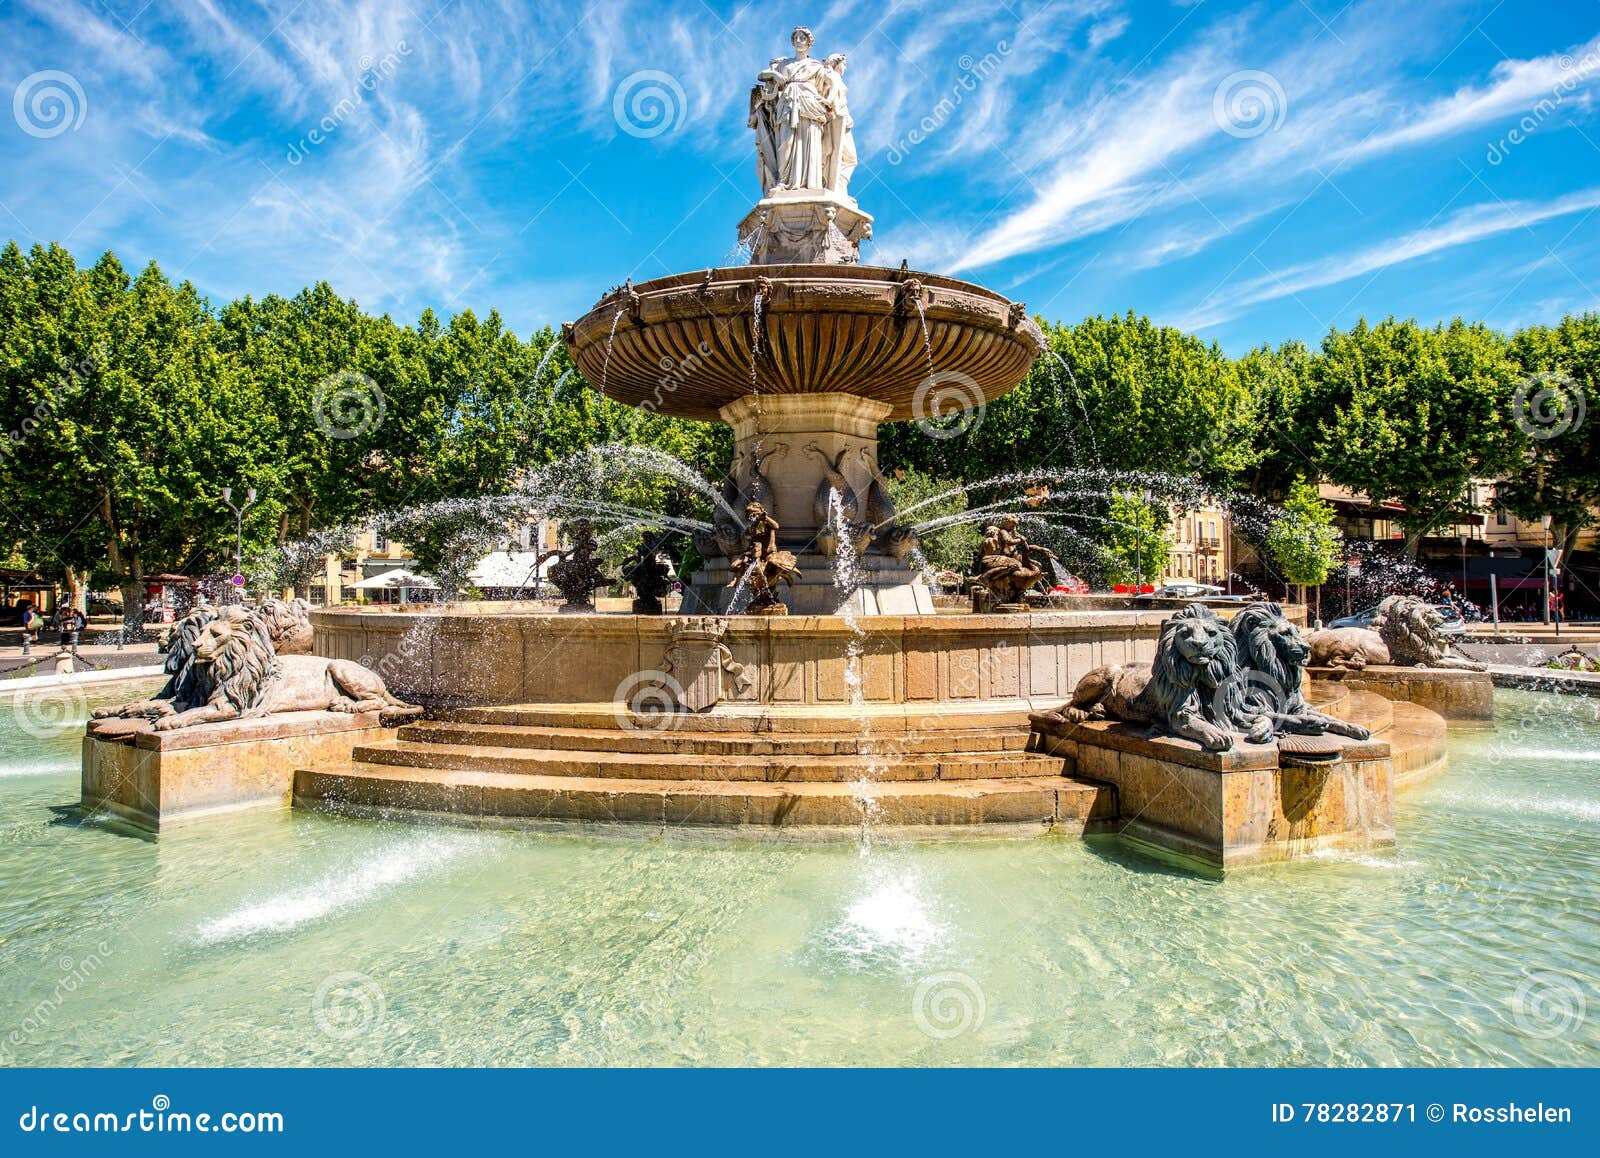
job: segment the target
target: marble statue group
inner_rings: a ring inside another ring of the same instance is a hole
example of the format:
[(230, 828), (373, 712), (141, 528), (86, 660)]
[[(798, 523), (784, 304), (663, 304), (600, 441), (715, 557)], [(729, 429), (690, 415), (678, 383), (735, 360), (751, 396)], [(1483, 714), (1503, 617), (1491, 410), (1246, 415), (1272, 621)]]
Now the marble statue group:
[(759, 177), (764, 197), (787, 191), (826, 193), (848, 200), (848, 185), (857, 160), (845, 80), (846, 58), (841, 52), (820, 60), (809, 55), (815, 39), (809, 29), (799, 26), (792, 34), (793, 57), (773, 59), (767, 68), (761, 71), (750, 93), (749, 126), (755, 131)]

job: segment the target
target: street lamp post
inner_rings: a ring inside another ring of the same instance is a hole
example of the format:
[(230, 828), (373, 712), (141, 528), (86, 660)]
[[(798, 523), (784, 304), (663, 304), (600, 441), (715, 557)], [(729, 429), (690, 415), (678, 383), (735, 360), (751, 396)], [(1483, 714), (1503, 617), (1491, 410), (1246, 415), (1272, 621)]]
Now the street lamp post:
[[(224, 502), (236, 515), (236, 528), (235, 575), (242, 577), (242, 524), (244, 513), (256, 500), (257, 495), (256, 488), (251, 487), (246, 490), (244, 504), (236, 505), (232, 499), (232, 486), (224, 486), (220, 494)], [(242, 603), (243, 593), (239, 583), (234, 583), (235, 591)]]
[(1541, 520), (1544, 536), (1543, 589), (1543, 597), (1541, 621), (1545, 624), (1550, 624), (1550, 601), (1551, 594), (1550, 571), (1550, 559), (1549, 550), (1552, 519), (1550, 515), (1544, 515)]

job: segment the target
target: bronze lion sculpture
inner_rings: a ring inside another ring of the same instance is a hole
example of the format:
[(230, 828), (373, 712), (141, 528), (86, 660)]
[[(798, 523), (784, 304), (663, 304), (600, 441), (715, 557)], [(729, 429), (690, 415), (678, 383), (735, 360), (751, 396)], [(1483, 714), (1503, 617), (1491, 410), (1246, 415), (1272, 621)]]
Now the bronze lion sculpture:
[(1152, 726), (1167, 733), (1196, 742), (1209, 751), (1224, 751), (1234, 747), (1236, 727), (1226, 714), (1225, 686), (1238, 669), (1237, 644), (1226, 624), (1203, 604), (1191, 604), (1177, 612), (1161, 626), (1154, 663), (1110, 664), (1093, 669), (1080, 680), (1068, 704), (1046, 716), (1077, 723), (1092, 719), (1111, 719)]
[(277, 655), (307, 655), (313, 652), (314, 631), (309, 618), (310, 603), (306, 599), (298, 598), (286, 601), (276, 597), (266, 597), (259, 602), (257, 612), (265, 621)]
[(164, 670), (169, 679), (152, 699), (95, 709), (92, 714), (93, 719), (140, 718), (154, 719), (200, 706), (208, 701), (212, 693), (210, 669), (194, 664), (195, 644), (204, 627), (217, 618), (217, 610), (209, 605), (197, 605), (163, 634), (161, 643), (165, 650)]
[(1437, 608), (1416, 596), (1391, 594), (1378, 604), (1371, 629), (1353, 628), (1328, 629), (1314, 633), (1311, 639), (1313, 665), (1358, 670), (1372, 664), (1477, 671), (1487, 670), (1483, 664), (1452, 654), (1450, 641), (1442, 631), (1443, 617)]
[(1260, 721), (1267, 720), (1272, 736), (1333, 734), (1361, 740), (1371, 737), (1368, 729), (1313, 709), (1303, 696), (1304, 668), (1313, 653), (1310, 644), (1274, 603), (1256, 603), (1241, 609), (1229, 623), (1239, 662), (1238, 672), (1221, 691), (1227, 702), (1225, 712), (1239, 729), (1253, 736), (1261, 733)]
[(352, 661), (300, 655), (278, 656), (274, 650), (266, 617), (239, 607), (229, 607), (201, 630), (194, 644), (194, 664), (208, 675), (212, 691), (206, 703), (158, 718), (154, 728), (164, 730), (293, 711), (320, 710), (352, 713), (378, 711), (404, 715), (418, 715), (422, 710), (391, 695), (379, 675)]

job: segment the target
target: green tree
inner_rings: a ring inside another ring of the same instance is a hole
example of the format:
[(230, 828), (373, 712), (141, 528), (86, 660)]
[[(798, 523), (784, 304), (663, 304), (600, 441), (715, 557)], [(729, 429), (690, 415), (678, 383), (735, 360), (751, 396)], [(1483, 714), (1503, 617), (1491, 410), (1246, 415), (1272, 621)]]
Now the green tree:
[(1511, 340), (1511, 354), (1523, 375), (1513, 400), (1513, 416), (1527, 437), (1525, 458), (1497, 487), (1498, 502), (1520, 518), (1531, 521), (1551, 516), (1553, 543), (1571, 553), (1581, 532), (1600, 521), (1600, 416), (1588, 413), (1590, 406), (1600, 406), (1600, 315), (1588, 313), (1565, 318), (1555, 327), (1533, 326), (1519, 332)]
[(1212, 483), (1233, 479), (1253, 463), (1251, 398), (1234, 364), (1216, 345), (1131, 313), (1121, 316), (1091, 317), (1075, 325), (1044, 325), (1051, 352), (1038, 360), (1018, 389), (985, 405), (981, 420), (968, 419), (962, 434), (934, 437), (924, 422), (886, 424), (881, 433), (883, 461), (890, 467), (911, 467), (938, 476), (980, 480), (1025, 468), (1078, 466), (1200, 474)]
[(1273, 562), (1286, 581), (1300, 586), (1302, 602), (1306, 602), (1306, 587), (1321, 587), (1341, 557), (1342, 536), (1334, 524), (1334, 508), (1320, 497), (1317, 486), (1302, 476), (1294, 480), (1283, 506), (1283, 516), (1271, 525), (1266, 534), (1266, 547)]
[(1171, 543), (1169, 537), (1171, 523), (1170, 512), (1164, 504), (1140, 495), (1117, 493), (1111, 497), (1105, 522), (1101, 524), (1105, 549), (1103, 569), (1106, 582), (1110, 584), (1148, 584), (1157, 581), (1166, 571), (1170, 561)]
[(216, 318), (191, 285), (172, 286), (154, 263), (132, 280), (111, 253), (81, 272), (63, 249), (35, 247), (25, 264), (9, 248), (3, 261), (7, 296), (29, 297), (28, 316), (4, 332), (6, 410), (42, 415), (32, 438), (6, 462), (7, 492), (26, 497), (26, 510), (8, 512), (13, 540), (27, 541), (34, 560), (57, 571), (100, 569), (122, 588), (126, 627), (138, 631), (146, 575), (168, 570), (202, 570), (231, 561), (233, 520), (218, 498), (221, 482), (259, 487), (265, 499), (252, 513), (252, 534), (264, 519), (274, 518), (278, 468), (271, 460), (270, 415), (216, 348)]
[(1229, 432), (1227, 437), (1252, 440), (1253, 450), (1239, 479), (1241, 489), (1270, 502), (1280, 502), (1288, 495), (1296, 478), (1307, 473), (1317, 474), (1315, 434), (1320, 413), (1318, 382), (1312, 367), (1317, 355), (1300, 342), (1290, 341), (1275, 349), (1264, 345), (1249, 352), (1236, 362), (1241, 382), (1250, 399), (1250, 417), (1247, 427)]
[[(908, 521), (918, 523), (960, 516), (967, 510), (968, 501), (958, 481), (940, 478), (909, 468), (901, 468), (888, 476), (888, 489), (897, 509), (902, 511), (916, 507), (907, 517)], [(970, 569), (974, 553), (982, 539), (982, 527), (973, 522), (957, 522), (920, 534), (920, 550), (932, 568), (965, 574)]]
[(1503, 338), (1488, 327), (1459, 320), (1430, 329), (1391, 318), (1373, 327), (1362, 321), (1348, 332), (1333, 331), (1323, 341), (1323, 357), (1313, 363), (1323, 418), (1318, 422), (1315, 457), (1332, 481), (1379, 500), (1392, 499), (1403, 504), (1408, 553), (1415, 555), (1421, 539), (1450, 521), (1459, 512), (1472, 479), (1498, 476), (1519, 459), (1523, 442), (1509, 414), (1517, 373)]

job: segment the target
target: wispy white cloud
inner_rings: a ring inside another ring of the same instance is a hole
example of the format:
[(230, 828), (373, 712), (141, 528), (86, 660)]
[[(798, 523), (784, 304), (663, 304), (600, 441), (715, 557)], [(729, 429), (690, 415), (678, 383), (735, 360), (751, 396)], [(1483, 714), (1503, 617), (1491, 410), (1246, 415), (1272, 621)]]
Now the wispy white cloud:
[(1248, 307), (1338, 283), (1510, 231), (1530, 227), (1546, 221), (1600, 208), (1600, 186), (1541, 202), (1525, 201), (1480, 204), (1458, 211), (1441, 224), (1429, 226), (1350, 253), (1287, 267), (1249, 280), (1214, 294), (1215, 303), (1201, 306), (1178, 324), (1197, 331), (1236, 317)]
[(1442, 138), (1503, 119), (1531, 113), (1540, 102), (1550, 102), (1550, 108), (1568, 101), (1576, 103), (1600, 83), (1600, 36), (1563, 53), (1555, 53), (1525, 60), (1505, 60), (1495, 66), (1488, 84), (1463, 86), (1450, 96), (1425, 104), (1399, 127), (1374, 133), (1340, 151), (1340, 158), (1358, 159)]

